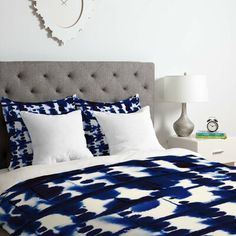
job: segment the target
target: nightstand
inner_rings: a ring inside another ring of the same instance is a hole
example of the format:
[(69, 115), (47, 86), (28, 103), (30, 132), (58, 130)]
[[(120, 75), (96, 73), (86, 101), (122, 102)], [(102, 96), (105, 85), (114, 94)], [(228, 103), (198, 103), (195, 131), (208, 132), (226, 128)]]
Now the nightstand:
[(168, 148), (182, 148), (190, 150), (198, 153), (210, 161), (219, 162), (230, 165), (234, 165), (234, 162), (236, 162), (236, 137), (229, 137), (226, 139), (196, 139), (194, 136), (186, 137), (170, 136), (168, 139)]

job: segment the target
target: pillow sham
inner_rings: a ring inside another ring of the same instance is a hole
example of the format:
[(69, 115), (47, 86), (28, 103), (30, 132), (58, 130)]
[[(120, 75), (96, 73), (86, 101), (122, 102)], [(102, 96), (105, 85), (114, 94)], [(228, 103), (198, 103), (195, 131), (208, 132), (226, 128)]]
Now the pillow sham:
[(99, 112), (93, 112), (98, 121), (105, 135), (109, 145), (111, 155), (119, 154), (130, 151), (140, 151), (159, 150), (163, 150), (163, 148), (158, 142), (152, 122), (150, 114), (150, 109), (148, 105), (139, 111), (135, 113), (127, 114), (115, 114)]
[(91, 157), (93, 156), (87, 147), (86, 140), (84, 134), (81, 112), (82, 111), (78, 110), (66, 114), (58, 115), (54, 115), (36, 114), (24, 111), (20, 112), (24, 122), (28, 130), (32, 141), (33, 153), (33, 165), (42, 164), (53, 164), (59, 162), (74, 160)]
[(64, 114), (75, 110), (74, 100), (74, 96), (70, 96), (63, 99), (55, 100), (39, 103), (26, 103), (13, 101), (7, 98), (2, 97), (1, 102), (3, 113), (7, 128), (10, 140), (10, 148), (11, 152), (9, 170), (11, 170), (30, 165), (32, 164), (33, 155), (32, 146), (31, 140), (27, 129), (24, 123), (20, 114), (20, 111), (25, 111), (32, 112), (40, 114), (54, 114), (52, 115)]
[(136, 95), (121, 101), (116, 102), (112, 103), (94, 102), (84, 100), (78, 97), (75, 98), (75, 104), (78, 109), (82, 110), (82, 115), (86, 139), (88, 147), (94, 156), (109, 155), (109, 147), (104, 135), (94, 115), (93, 116), (93, 111), (96, 111), (112, 113), (130, 113), (135, 112), (141, 109), (140, 101), (138, 93)]

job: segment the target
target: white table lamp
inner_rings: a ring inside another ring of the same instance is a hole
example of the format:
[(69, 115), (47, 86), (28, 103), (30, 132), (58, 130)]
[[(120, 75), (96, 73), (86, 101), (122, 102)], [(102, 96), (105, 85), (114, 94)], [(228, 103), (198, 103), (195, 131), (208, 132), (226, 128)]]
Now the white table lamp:
[(166, 102), (182, 103), (182, 112), (180, 118), (174, 123), (173, 127), (177, 135), (181, 137), (187, 137), (192, 133), (194, 129), (194, 125), (188, 117), (186, 109), (186, 102), (203, 102), (208, 100), (208, 92), (206, 78), (205, 76), (196, 75), (194, 76), (190, 76), (185, 74), (182, 76), (169, 76), (164, 78), (163, 83), (163, 89), (164, 87), (163, 96), (163, 100)]

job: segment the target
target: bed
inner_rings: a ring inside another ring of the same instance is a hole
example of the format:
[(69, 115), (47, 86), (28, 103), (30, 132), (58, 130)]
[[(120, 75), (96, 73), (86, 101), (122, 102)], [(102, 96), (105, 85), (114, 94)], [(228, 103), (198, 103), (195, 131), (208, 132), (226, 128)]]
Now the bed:
[[(130, 152), (123, 155), (97, 157), (90, 160), (79, 160), (47, 166), (43, 165), (20, 168), (10, 172), (5, 172), (9, 162), (9, 150), (8, 137), (4, 120), (0, 113), (0, 178), (0, 222), (3, 228), (13, 235), (183, 235), (236, 235), (236, 209), (236, 169), (217, 163), (207, 161), (196, 153), (181, 149), (175, 149), (144, 152)], [(34, 101), (44, 101), (64, 97), (75, 93), (83, 99), (94, 101), (112, 102), (121, 100), (138, 93), (140, 97), (142, 106), (150, 105), (152, 119), (154, 114), (154, 64), (137, 62), (0, 62), (0, 95), (16, 100), (25, 102)], [(3, 229), (0, 235), (8, 235)]]

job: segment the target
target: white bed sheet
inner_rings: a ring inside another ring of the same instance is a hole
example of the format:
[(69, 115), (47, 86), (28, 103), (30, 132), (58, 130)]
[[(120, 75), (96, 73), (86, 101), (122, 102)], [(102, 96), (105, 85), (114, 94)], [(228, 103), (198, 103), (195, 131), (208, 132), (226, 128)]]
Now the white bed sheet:
[(50, 165), (36, 165), (24, 167), (15, 170), (9, 171), (4, 170), (0, 172), (0, 195), (9, 188), (18, 183), (23, 181), (41, 176), (59, 173), (72, 170), (81, 169), (90, 166), (101, 164), (111, 164), (127, 160), (142, 159), (149, 157), (157, 156), (174, 155), (179, 156), (189, 154), (197, 154), (186, 149), (181, 149), (173, 148), (175, 149), (162, 150), (147, 152), (131, 152), (119, 155), (96, 157), (59, 163)]
[(6, 168), (4, 169), (0, 169), (0, 174), (6, 173), (10, 171)]

